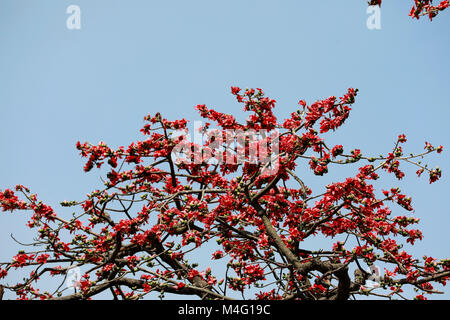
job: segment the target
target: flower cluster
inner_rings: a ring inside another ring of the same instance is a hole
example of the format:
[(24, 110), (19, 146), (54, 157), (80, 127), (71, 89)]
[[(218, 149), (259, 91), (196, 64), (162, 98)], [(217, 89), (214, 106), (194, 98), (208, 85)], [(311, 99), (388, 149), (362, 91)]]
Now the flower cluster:
[[(418, 19), (422, 16), (427, 15), (431, 21), (434, 17), (438, 15), (439, 12), (444, 10), (450, 6), (449, 0), (440, 0), (440, 4), (433, 6), (433, 0), (414, 0), (414, 4), (409, 14), (412, 18)], [(381, 8), (382, 0), (369, 0), (368, 2), (369, 6), (379, 5)]]
[(437, 16), (439, 12), (449, 7), (450, 3), (449, 4), (449, 0), (442, 0), (438, 5), (434, 6), (432, 5), (433, 1), (434, 0), (414, 0), (415, 4), (412, 8), (409, 14), (412, 18), (419, 19), (421, 15), (422, 16), (427, 15), (431, 21), (435, 16)]

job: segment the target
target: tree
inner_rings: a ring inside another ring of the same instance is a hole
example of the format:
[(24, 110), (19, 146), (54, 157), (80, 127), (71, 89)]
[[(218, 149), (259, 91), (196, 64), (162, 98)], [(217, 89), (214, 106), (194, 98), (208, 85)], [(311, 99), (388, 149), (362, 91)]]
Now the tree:
[[(350, 88), (340, 99), (333, 96), (309, 105), (303, 99), (299, 103), (299, 109), (279, 124), (273, 112), (275, 100), (266, 98), (262, 90), (232, 88), (232, 92), (250, 115), (242, 125), (231, 115), (220, 113), (201, 105), (196, 107), (202, 117), (217, 123), (219, 129), (208, 131), (209, 123), (201, 128), (205, 143), (198, 146), (181, 134), (188, 124), (186, 120), (168, 121), (158, 114), (144, 118), (147, 122), (141, 130), (148, 139), (114, 150), (102, 142), (97, 145), (76, 143), (82, 156), (89, 158), (83, 170), (88, 171), (95, 166), (99, 168), (107, 162), (110, 167), (104, 189), (91, 192), (83, 202), (62, 202), (60, 205), (77, 207), (79, 211), (69, 219), (63, 219), (22, 185), (0, 192), (2, 210), (31, 210), (33, 214), (28, 224), (29, 228), (38, 229), (38, 239), (34, 245), (43, 249), (30, 252), (21, 251), (0, 272), (2, 278), (12, 269), (34, 267), (24, 283), (4, 287), (17, 293), (20, 298), (45, 298), (82, 299), (109, 290), (115, 297), (140, 298), (153, 291), (195, 295), (205, 299), (227, 299), (226, 288), (240, 292), (260, 286), (262, 290), (255, 296), (260, 299), (347, 299), (352, 295), (373, 293), (363, 285), (372, 275), (362, 266), (382, 263), (388, 267), (379, 285), (392, 289), (391, 295), (401, 293), (403, 285), (411, 285), (425, 293), (432, 293), (432, 281), (444, 284), (450, 273), (450, 261), (424, 257), (423, 264), (403, 250), (396, 237), (403, 237), (410, 244), (423, 237), (420, 231), (409, 227), (418, 222), (417, 218), (392, 215), (388, 203), (396, 203), (411, 212), (411, 200), (397, 188), (389, 188), (377, 196), (372, 181), (379, 179), (378, 171), (385, 170), (402, 180), (401, 161), (418, 167), (417, 175), (427, 172), (430, 184), (439, 179), (442, 171), (419, 164), (416, 159), (444, 149), (426, 143), (424, 153), (405, 156), (401, 145), (407, 141), (404, 135), (399, 136), (392, 151), (385, 156), (367, 158), (357, 149), (345, 153), (342, 145), (328, 146), (320, 134), (339, 128), (349, 116), (358, 90)], [(327, 174), (330, 165), (346, 165), (363, 163), (356, 175), (343, 181), (327, 185), (323, 193), (315, 195), (295, 172), (305, 161), (317, 176)], [(65, 275), (75, 266), (90, 266), (78, 284), (79, 292), (59, 297), (59, 289), (52, 294), (33, 289), (34, 282), (45, 274)], [(199, 270), (184, 258), (189, 251), (211, 246), (206, 243), (215, 239), (221, 248), (211, 253), (211, 259), (225, 259), (227, 273), (220, 278), (212, 269)], [(320, 234), (333, 239), (345, 235), (345, 241), (336, 241), (330, 250), (304, 250), (301, 245), (305, 240)], [(350, 265), (356, 266), (353, 279), (349, 274)], [(289, 180), (296, 181), (296, 187), (287, 187)], [(356, 244), (352, 249), (347, 247), (353, 238)], [(128, 287), (132, 291), (124, 292), (122, 287)], [(68, 232), (70, 241), (63, 240)]]
[[(303, 99), (287, 119), (279, 122), (273, 111), (276, 101), (265, 96), (262, 90), (232, 87), (231, 92), (249, 115), (242, 124), (233, 115), (221, 113), (202, 105), (195, 107), (203, 119), (217, 123), (215, 130), (208, 121), (199, 129), (203, 142), (199, 144), (189, 141), (186, 119), (170, 121), (158, 114), (145, 116), (146, 125), (140, 130), (146, 138), (115, 150), (102, 141), (97, 145), (77, 142), (77, 148), (87, 160), (84, 169), (87, 173), (95, 167), (107, 169), (103, 188), (91, 191), (83, 201), (62, 201), (61, 205), (76, 210), (70, 217), (58, 214), (23, 185), (0, 191), (0, 204), (3, 211), (32, 211), (28, 226), (38, 234), (29, 251), (20, 250), (10, 262), (0, 263), (0, 280), (19, 269), (30, 271), (21, 283), (0, 285), (0, 291), (14, 291), (20, 299), (86, 299), (108, 291), (113, 298), (138, 299), (154, 292), (197, 296), (203, 299), (229, 299), (248, 292), (258, 299), (326, 299), (343, 300), (363, 295), (380, 295), (367, 285), (370, 279), (390, 291), (384, 297), (401, 296), (405, 286), (417, 290), (417, 300), (435, 292), (433, 285), (446, 283), (450, 275), (450, 259), (437, 259), (427, 256), (417, 260), (402, 247), (405, 243), (412, 246), (423, 237), (421, 231), (411, 227), (420, 220), (410, 215), (393, 215), (398, 209), (412, 211), (411, 199), (395, 187), (377, 188), (380, 172), (385, 171), (400, 180), (406, 175), (400, 168), (400, 164), (415, 166), (417, 175), (427, 174), (430, 184), (442, 177), (440, 168), (431, 169), (417, 160), (432, 153), (441, 153), (444, 148), (426, 142), (424, 151), (408, 155), (402, 150), (407, 136), (399, 135), (391, 152), (377, 157), (363, 155), (359, 149), (346, 151), (343, 145), (328, 145), (323, 134), (332, 134), (348, 119), (358, 91), (352, 87), (340, 98), (333, 96), (308, 105)], [(358, 166), (357, 173), (342, 181), (328, 184), (315, 195), (299, 172), (308, 167), (318, 178), (343, 166)], [(430, 1), (415, 1), (417, 16), (448, 8), (448, 0), (433, 8)], [(79, 267), (86, 271), (73, 285), (74, 293), (65, 294), (66, 277)], [(43, 292), (37, 288), (45, 276), (57, 277), (59, 286), (51, 292)], [(305, 249), (304, 242), (320, 236), (331, 242), (330, 248)], [(217, 268), (201, 268), (187, 256), (199, 260), (206, 252)], [(378, 266), (385, 267), (384, 275), (371, 274)]]

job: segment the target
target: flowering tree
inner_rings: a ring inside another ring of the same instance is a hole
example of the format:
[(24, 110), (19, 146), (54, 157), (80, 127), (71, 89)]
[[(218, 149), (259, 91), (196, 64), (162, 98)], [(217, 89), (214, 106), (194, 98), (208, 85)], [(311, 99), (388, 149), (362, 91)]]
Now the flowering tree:
[[(279, 123), (273, 111), (276, 101), (265, 97), (261, 89), (242, 89), (232, 86), (232, 93), (250, 114), (245, 123), (240, 123), (231, 115), (221, 113), (200, 104), (196, 108), (202, 117), (217, 123), (218, 129), (210, 130), (208, 122), (200, 129), (205, 140), (202, 145), (195, 144), (181, 134), (188, 124), (186, 120), (168, 121), (159, 114), (145, 117), (146, 123), (141, 131), (147, 139), (114, 150), (102, 142), (97, 145), (77, 142), (77, 147), (86, 159), (85, 171), (109, 165), (105, 188), (89, 193), (84, 201), (65, 201), (60, 205), (78, 208), (71, 218), (65, 219), (21, 185), (0, 192), (0, 203), (4, 211), (29, 210), (33, 212), (27, 226), (37, 230), (36, 250), (20, 252), (0, 269), (1, 279), (14, 269), (31, 268), (27, 279), (15, 285), (4, 285), (5, 289), (15, 291), (19, 298), (64, 299), (85, 299), (107, 290), (115, 297), (140, 298), (153, 291), (199, 296), (204, 299), (230, 299), (226, 291), (253, 292), (258, 299), (347, 299), (353, 295), (370, 295), (374, 290), (363, 286), (371, 276), (366, 267), (380, 263), (386, 266), (384, 276), (378, 279), (379, 285), (391, 290), (387, 297), (401, 293), (403, 285), (412, 285), (422, 294), (433, 293), (433, 282), (444, 284), (450, 275), (450, 260), (439, 260), (426, 256), (421, 261), (402, 249), (401, 237), (412, 245), (422, 237), (422, 232), (410, 227), (419, 220), (410, 216), (392, 214), (389, 204), (399, 205), (403, 210), (412, 211), (411, 200), (397, 188), (387, 188), (378, 195), (372, 182), (379, 178), (379, 171), (385, 170), (400, 179), (405, 175), (399, 166), (404, 162), (418, 167), (417, 175), (427, 172), (430, 184), (440, 178), (440, 168), (431, 169), (415, 160), (428, 154), (443, 151), (442, 146), (436, 147), (427, 142), (423, 153), (404, 155), (402, 145), (407, 141), (404, 135), (399, 136), (392, 151), (385, 156), (371, 157), (363, 155), (358, 148), (347, 153), (342, 145), (329, 146), (320, 134), (337, 130), (348, 118), (358, 90), (350, 88), (340, 99), (333, 96), (310, 104), (300, 100), (298, 110)], [(321, 193), (314, 195), (295, 170), (306, 165), (318, 176), (323, 176), (330, 168), (358, 163), (360, 167), (357, 174), (342, 181), (327, 185)], [(78, 291), (65, 295), (61, 285), (52, 293), (40, 291), (34, 287), (44, 275), (61, 276), (62, 285), (68, 272), (75, 267), (82, 267), (86, 271), (75, 285)], [(210, 259), (223, 261), (223, 270), (200, 269), (185, 256), (202, 248), (209, 251)], [(334, 242), (329, 249), (307, 250), (301, 246), (305, 240), (320, 235)], [(255, 161), (248, 155), (242, 162), (242, 156), (252, 154), (272, 161)], [(230, 138), (236, 132), (244, 133), (257, 132), (259, 139), (247, 134)], [(208, 243), (215, 239), (220, 248)], [(354, 275), (349, 275), (349, 268), (354, 268)]]
[[(190, 142), (185, 119), (170, 121), (158, 114), (145, 117), (146, 124), (141, 130), (146, 139), (115, 149), (102, 142), (97, 145), (77, 142), (77, 148), (86, 159), (85, 172), (106, 166), (107, 170), (103, 188), (91, 191), (83, 201), (62, 201), (61, 206), (76, 208), (71, 217), (58, 214), (23, 185), (0, 191), (0, 204), (3, 211), (30, 211), (32, 215), (27, 225), (38, 233), (30, 251), (21, 250), (8, 262), (0, 263), (0, 299), (5, 290), (15, 292), (20, 299), (86, 299), (108, 291), (113, 298), (139, 299), (153, 292), (194, 295), (204, 299), (230, 299), (239, 294), (250, 294), (257, 299), (345, 300), (360, 295), (402, 296), (404, 285), (417, 290), (417, 300), (435, 292), (433, 285), (446, 283), (450, 275), (450, 259), (439, 260), (429, 256), (417, 259), (403, 249), (403, 244), (413, 245), (423, 237), (421, 231), (411, 227), (420, 220), (412, 216), (393, 214), (399, 210), (412, 211), (411, 200), (397, 188), (389, 186), (377, 190), (374, 182), (383, 170), (401, 180), (405, 174), (400, 168), (400, 164), (415, 166), (417, 175), (427, 174), (430, 184), (442, 177), (439, 167), (432, 169), (418, 161), (430, 153), (442, 153), (443, 147), (426, 143), (423, 152), (406, 155), (403, 150), (405, 135), (399, 135), (392, 150), (383, 156), (364, 156), (358, 148), (347, 152), (343, 145), (329, 145), (322, 134), (333, 134), (348, 118), (358, 90), (350, 88), (341, 98), (333, 96), (308, 105), (303, 99), (289, 118), (279, 121), (273, 111), (276, 101), (265, 96), (262, 90), (232, 88), (231, 92), (249, 115), (242, 124), (232, 115), (221, 113), (202, 105), (196, 107), (202, 118), (217, 123), (215, 130), (208, 121), (200, 129), (202, 143)], [(296, 169), (309, 167), (318, 178), (330, 170), (351, 165), (358, 167), (356, 174), (342, 181), (329, 184), (314, 194)], [(431, 19), (450, 4), (446, 0), (434, 8), (429, 0), (416, 0), (411, 15), (416, 18), (427, 14)], [(304, 242), (315, 237), (329, 239), (329, 248), (306, 249)], [(51, 292), (39, 290), (42, 279), (49, 276), (58, 278), (58, 286)], [(20, 283), (6, 284), (7, 277), (19, 268), (27, 275)], [(69, 294), (65, 285), (69, 272), (83, 268), (83, 275), (75, 278)], [(368, 280), (375, 280), (377, 286), (388, 290), (382, 295), (367, 285)], [(198, 268), (204, 255), (218, 267)], [(372, 274), (367, 267), (384, 266), (384, 275)], [(369, 1), (369, 5), (381, 5), (381, 0)], [(190, 262), (188, 256), (198, 261)]]
[[(437, 16), (439, 12), (449, 7), (449, 0), (441, 0), (437, 6), (433, 6), (433, 0), (414, 0), (414, 4), (409, 14), (412, 18), (418, 19), (422, 16), (427, 15), (431, 21), (435, 16)], [(370, 5), (377, 5), (381, 7), (382, 0), (369, 0), (368, 3)]]

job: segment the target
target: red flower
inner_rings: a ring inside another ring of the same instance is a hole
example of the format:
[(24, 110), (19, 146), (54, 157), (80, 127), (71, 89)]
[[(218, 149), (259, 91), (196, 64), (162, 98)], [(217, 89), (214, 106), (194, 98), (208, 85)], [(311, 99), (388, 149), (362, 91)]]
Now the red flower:
[(0, 279), (1, 279), (7, 276), (8, 272), (4, 269), (1, 269), (0, 267)]
[(176, 289), (179, 290), (183, 289), (185, 287), (185, 283), (181, 282), (178, 282), (177, 285)]
[(43, 254), (39, 255), (36, 259), (36, 262), (41, 263), (39, 264), (43, 264), (46, 263), (49, 257), (49, 254)]
[(231, 91), (233, 95), (238, 95), (241, 89), (238, 87), (231, 87)]

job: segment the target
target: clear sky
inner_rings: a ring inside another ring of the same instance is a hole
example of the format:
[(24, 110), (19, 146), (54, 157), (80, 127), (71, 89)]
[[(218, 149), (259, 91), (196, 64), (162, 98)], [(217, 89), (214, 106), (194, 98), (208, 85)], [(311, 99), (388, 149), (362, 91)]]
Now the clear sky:
[[(21, 183), (27, 186), (44, 201), (58, 210), (60, 201), (82, 199), (86, 193), (102, 186), (99, 172), (82, 173), (83, 162), (75, 148), (76, 141), (105, 141), (111, 146), (127, 145), (138, 138), (144, 115), (159, 111), (168, 119), (201, 120), (193, 108), (196, 104), (205, 104), (220, 111), (239, 114), (242, 108), (230, 93), (230, 86), (261, 87), (269, 97), (276, 99), (280, 119), (295, 110), (299, 98), (309, 103), (332, 95), (341, 96), (350, 86), (360, 90), (350, 118), (335, 135), (329, 135), (332, 142), (343, 144), (346, 149), (360, 148), (363, 153), (376, 155), (390, 151), (399, 133), (406, 133), (408, 140), (405, 151), (422, 152), (425, 141), (446, 147), (443, 154), (426, 159), (433, 167), (439, 165), (443, 171), (442, 180), (430, 186), (426, 177), (416, 178), (412, 167), (406, 170), (407, 178), (399, 182), (388, 177), (384, 187), (398, 186), (411, 197), (425, 238), (411, 250), (418, 258), (425, 254), (438, 258), (450, 257), (449, 161), (450, 137), (449, 43), (450, 9), (442, 13), (431, 23), (425, 18), (415, 22), (408, 15), (413, 1), (383, 1), (380, 31), (366, 28), (366, 0), (281, 1), (253, 0), (202, 1), (92, 0), (1, 0), (0, 8), (0, 190)], [(8, 234), (25, 241), (32, 237), (24, 227), (27, 217), (23, 214), (0, 213), (0, 257), (2, 261), (17, 253), (18, 247)], [(81, 30), (68, 30), (66, 8), (73, 4), (81, 7)], [(333, 173), (324, 180), (337, 179), (342, 175)], [(450, 290), (447, 286), (447, 294), (436, 297), (450, 299)], [(394, 214), (405, 214), (399, 207)]]

